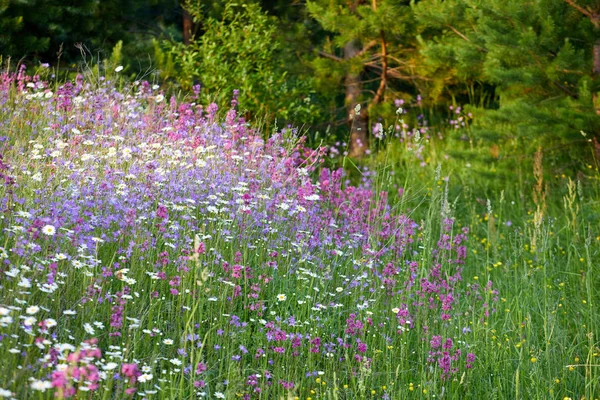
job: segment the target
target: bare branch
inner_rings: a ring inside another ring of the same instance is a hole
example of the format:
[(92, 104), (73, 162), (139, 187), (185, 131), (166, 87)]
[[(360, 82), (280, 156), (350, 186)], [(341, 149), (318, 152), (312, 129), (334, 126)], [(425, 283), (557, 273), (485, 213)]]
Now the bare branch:
[(338, 61), (340, 62), (344, 60), (343, 59), (337, 56), (327, 53), (323, 51), (319, 50), (318, 53), (320, 56)]
[[(405, 75), (399, 72), (400, 67), (395, 68), (387, 68), (387, 75), (392, 78), (396, 79), (405, 80), (414, 80), (416, 79), (424, 81), (431, 81), (432, 79), (423, 76), (417, 75)], [(378, 69), (376, 70), (382, 71), (382, 66), (376, 63), (366, 63), (365, 66), (371, 68)]]
[(378, 43), (378, 41), (376, 40), (372, 40), (372, 41), (366, 44), (355, 56), (355, 57), (359, 57), (361, 56), (373, 47), (377, 45)]
[[(371, 104), (378, 104), (383, 97), (387, 83), (388, 58), (387, 57), (387, 49), (384, 31), (382, 29), (381, 34), (381, 46), (382, 68), (381, 79), (380, 84), (375, 95)], [(376, 4), (375, 0), (374, 0), (374, 4)]]
[[(350, 58), (352, 58), (359, 57), (365, 53), (370, 49), (379, 43), (377, 42), (379, 41), (373, 40), (365, 45), (363, 48)], [(325, 52), (321, 50), (318, 50), (318, 54), (323, 57), (331, 59), (336, 61), (341, 62), (348, 59), (345, 59), (332, 54)]]

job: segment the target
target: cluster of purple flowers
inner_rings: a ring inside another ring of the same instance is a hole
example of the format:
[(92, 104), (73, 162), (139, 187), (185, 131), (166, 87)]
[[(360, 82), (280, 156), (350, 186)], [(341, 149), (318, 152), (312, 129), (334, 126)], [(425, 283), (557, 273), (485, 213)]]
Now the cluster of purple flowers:
[[(20, 73), (0, 73), (0, 128), (10, 134), (0, 149), (1, 206), (3, 211), (0, 256), (0, 352), (8, 361), (0, 375), (17, 365), (26, 368), (3, 389), (18, 393), (23, 382), (33, 390), (52, 390), (60, 397), (72, 397), (80, 391), (110, 390), (121, 395), (149, 396), (165, 388), (182, 387), (199, 395), (258, 397), (267, 390), (299, 393), (308, 387), (308, 370), (322, 376), (335, 359), (337, 379), (353, 379), (372, 366), (374, 354), (384, 353), (387, 361), (395, 363), (405, 338), (431, 344), (428, 354), (410, 354), (425, 372), (429, 363), (445, 379), (473, 366), (476, 356), (466, 350), (468, 338), (450, 324), (465, 308), (485, 319), (493, 309), (492, 285), (463, 287), (461, 274), (466, 254), (467, 229), (455, 234), (452, 219), (443, 220), (443, 232), (432, 254), (422, 254), (424, 226), (391, 208), (386, 192), (375, 190), (369, 179), (358, 186), (347, 184), (344, 171), (323, 168), (326, 149), (311, 149), (289, 129), (265, 139), (237, 115), (235, 97), (224, 121), (219, 120), (217, 107), (166, 99), (160, 88), (139, 81), (120, 91), (104, 79), (94, 83), (79, 77), (53, 91), (48, 83)], [(35, 338), (36, 346), (27, 345), (29, 338)], [(464, 345), (455, 344), (459, 334)]]

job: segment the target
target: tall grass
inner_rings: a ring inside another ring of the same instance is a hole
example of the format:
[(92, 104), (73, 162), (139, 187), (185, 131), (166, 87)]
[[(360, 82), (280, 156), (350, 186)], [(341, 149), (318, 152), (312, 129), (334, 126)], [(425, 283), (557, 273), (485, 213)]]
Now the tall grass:
[(239, 118), (234, 107), (221, 119), (215, 107), (165, 98), (158, 87), (142, 82), (117, 87), (107, 79), (83, 79), (57, 86), (20, 74), (4, 73), (0, 80), (0, 122), (2, 129), (2, 215), (0, 285), (0, 395), (18, 398), (124, 398), (128, 396), (167, 398), (299, 398), (303, 399), (424, 398), (594, 398), (598, 396), (598, 294), (597, 167), (584, 168), (582, 175), (549, 179), (540, 151), (534, 169), (522, 170), (521, 182), (535, 181), (537, 186), (514, 182), (496, 194), (447, 154), (444, 142), (418, 134), (391, 135), (367, 163), (342, 170), (324, 168), (327, 149), (310, 149), (288, 129), (266, 140)]

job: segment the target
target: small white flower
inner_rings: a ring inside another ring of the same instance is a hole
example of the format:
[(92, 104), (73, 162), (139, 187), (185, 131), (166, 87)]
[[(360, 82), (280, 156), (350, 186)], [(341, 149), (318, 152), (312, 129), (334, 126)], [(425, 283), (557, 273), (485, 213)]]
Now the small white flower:
[(118, 365), (118, 364), (114, 362), (110, 362), (103, 366), (103, 369), (108, 371), (110, 370), (114, 370)]
[(14, 267), (4, 273), (6, 274), (6, 275), (13, 278), (18, 276), (18, 275), (20, 271), (18, 268), (14, 268)]
[(81, 161), (84, 162), (95, 159), (93, 155), (88, 153), (83, 153), (81, 157)]
[(76, 315), (76, 311), (72, 310), (66, 310), (62, 312), (64, 313), (62, 314), (67, 315)]
[(164, 96), (161, 94), (160, 94), (155, 97), (155, 102), (158, 103), (162, 102), (164, 100)]
[(49, 91), (45, 93), (44, 96), (47, 99), (51, 98), (53, 96), (53, 92), (51, 91)]
[(120, 280), (123, 281), (124, 281), (129, 278), (125, 275), (129, 272), (129, 269), (125, 268), (126, 269), (122, 269), (115, 272), (115, 277)]
[(144, 383), (142, 382), (146, 382), (152, 380), (153, 376), (154, 375), (146, 373), (144, 374), (143, 374), (138, 377), (138, 381)]
[(95, 334), (95, 330), (90, 323), (85, 323), (84, 325), (84, 329), (88, 334), (93, 335)]
[(30, 384), (31, 389), (39, 391), (44, 392), (52, 387), (52, 385), (50, 381), (35, 380)]
[(221, 399), (225, 399), (225, 395), (221, 392), (216, 392), (215, 395), (215, 397)]
[(37, 306), (31, 306), (26, 309), (26, 313), (32, 315), (37, 313), (41, 309)]
[(0, 389), (0, 397), (6, 397), (4, 398), (12, 397), (12, 392), (8, 390), (1, 388)]
[(400, 310), (399, 308), (393, 308), (392, 311), (394, 314), (398, 314)]
[(46, 235), (50, 236), (54, 236), (56, 232), (56, 228), (52, 225), (46, 225), (42, 228), (42, 232)]
[(10, 314), (11, 310), (5, 307), (0, 306), (0, 316), (5, 316), (9, 314)]
[(115, 68), (115, 72), (117, 72), (117, 73), (123, 70), (123, 66), (118, 66)]
[(172, 358), (174, 359), (169, 360), (173, 365), (178, 366), (182, 365), (182, 361), (178, 359)]
[(163, 342), (166, 345), (172, 345), (174, 343), (172, 339), (164, 339)]
[(17, 211), (16, 213), (19, 217), (30, 218), (32, 217), (32, 214), (28, 212), (24, 211)]
[(55, 326), (57, 325), (57, 321), (55, 319), (49, 318), (44, 321), (46, 327), (50, 328)]
[(277, 297), (278, 301), (281, 302), (285, 301), (287, 298), (288, 297), (284, 294), (278, 294)]

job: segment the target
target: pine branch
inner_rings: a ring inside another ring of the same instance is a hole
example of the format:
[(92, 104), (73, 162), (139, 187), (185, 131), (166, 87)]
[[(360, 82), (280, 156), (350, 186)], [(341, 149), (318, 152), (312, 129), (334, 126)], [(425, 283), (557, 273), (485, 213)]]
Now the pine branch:
[[(399, 72), (400, 66), (395, 68), (387, 68), (387, 75), (392, 78), (403, 80), (414, 80), (416, 79), (424, 81), (432, 81), (432, 79), (419, 75), (404, 75)], [(377, 63), (365, 63), (366, 67), (374, 68), (378, 70), (382, 71), (382, 66)]]
[(339, 57), (325, 52), (320, 50), (318, 50), (318, 54), (323, 57), (331, 59), (339, 62), (343, 61), (343, 59)]
[(599, 9), (591, 9), (590, 7), (584, 8), (580, 5), (576, 4), (574, 0), (565, 0), (565, 2), (578, 11), (587, 17), (588, 17), (596, 29), (600, 28), (600, 16)]
[(488, 50), (474, 43), (465, 35), (449, 24), (445, 25), (453, 31), (453, 32), (466, 41), (472, 44), (477, 47), (480, 51), (484, 52), (488, 52)]
[(373, 47), (377, 45), (378, 43), (378, 41), (376, 40), (372, 40), (372, 41), (366, 44), (355, 56), (355, 57), (359, 57), (361, 56)]
[[(364, 46), (361, 50), (351, 57), (351, 58), (360, 57), (370, 49), (379, 43), (378, 42), (377, 40), (373, 40)], [(323, 57), (331, 59), (340, 62), (345, 60), (345, 59), (329, 53), (325, 52), (321, 50), (318, 50), (318, 54)]]
[(577, 93), (571, 90), (565, 86), (557, 82), (554, 82), (555, 86), (562, 90), (564, 92), (569, 96), (575, 99), (579, 98), (578, 93)]

